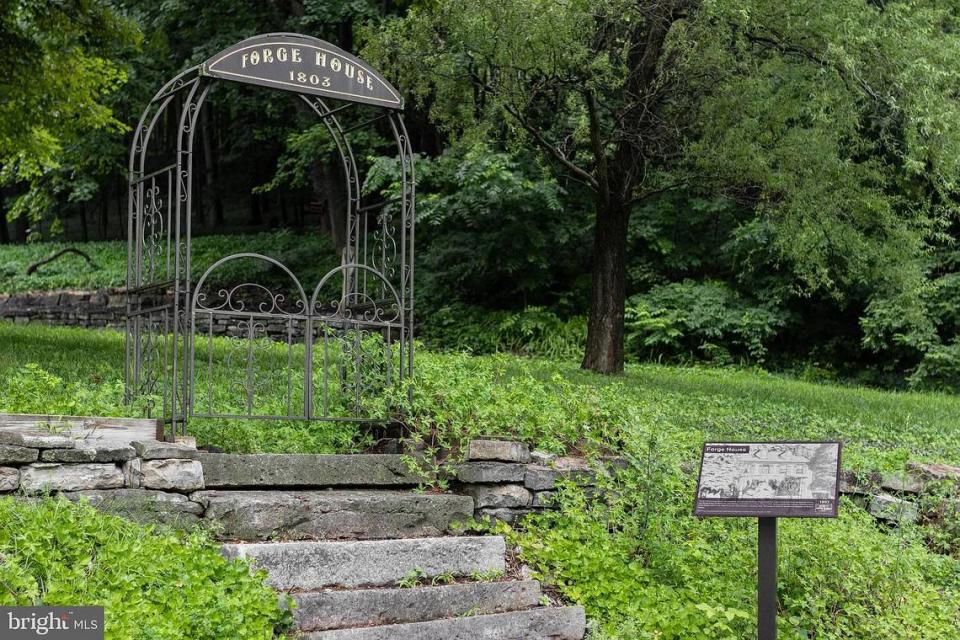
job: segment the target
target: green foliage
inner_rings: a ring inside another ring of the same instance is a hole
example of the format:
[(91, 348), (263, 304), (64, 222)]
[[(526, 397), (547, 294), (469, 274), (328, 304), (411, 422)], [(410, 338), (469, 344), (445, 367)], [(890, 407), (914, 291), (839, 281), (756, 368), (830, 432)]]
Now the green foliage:
[(522, 355), (534, 355), (563, 360), (576, 358), (581, 354), (586, 333), (586, 319), (579, 315), (564, 321), (550, 310), (540, 307), (529, 307), (519, 312), (500, 311), (494, 312), (478, 307), (471, 307), (455, 304), (438, 309), (430, 315), (430, 323), (423, 328), (422, 337), (428, 347), (439, 350), (445, 349), (480, 354), (507, 352)]
[(86, 504), (75, 504), (63, 499), (46, 499), (33, 503), (8, 497), (0, 498), (0, 582), (0, 604), (7, 606), (93, 604), (104, 606), (107, 640), (215, 640), (268, 640), (277, 636), (275, 632), (289, 624), (289, 614), (279, 607), (277, 594), (263, 583), (265, 572), (251, 574), (245, 562), (223, 559), (215, 543), (200, 532), (186, 533), (163, 532), (100, 513)]
[[(36, 413), (38, 407), (46, 406), (57, 407), (57, 413), (65, 415), (110, 415), (116, 412), (123, 399), (123, 381), (115, 379), (106, 382), (95, 375), (90, 378), (91, 385), (73, 381), (68, 383), (58, 376), (48, 372), (34, 362), (26, 364), (7, 378), (7, 390), (0, 404), (0, 412), (17, 413)], [(130, 407), (127, 411), (138, 411), (140, 407)]]
[(678, 358), (705, 359), (725, 364), (737, 357), (743, 360), (762, 363), (767, 353), (767, 344), (786, 323), (785, 312), (776, 308), (769, 308), (742, 298), (721, 282), (698, 282), (686, 281), (654, 287), (647, 293), (630, 298), (626, 311), (626, 349), (640, 359)]
[[(435, 353), (421, 348), (417, 352), (413, 407), (400, 416), (422, 442), (448, 443), (455, 448), (466, 439), (480, 434), (516, 437), (549, 451), (603, 452), (618, 449), (635, 439), (634, 431), (663, 423), (689, 435), (689, 442), (730, 438), (844, 439), (845, 466), (864, 471), (900, 469), (908, 458), (960, 465), (960, 443), (954, 434), (960, 399), (937, 393), (891, 393), (859, 387), (819, 384), (795, 380), (759, 371), (631, 364), (623, 377), (608, 377), (581, 372), (574, 362), (555, 362), (503, 354), (480, 357), (454, 353)], [(0, 390), (0, 406), (15, 406), (21, 411), (66, 414), (61, 401), (80, 414), (96, 408), (115, 415), (135, 415), (135, 409), (122, 406), (119, 391), (123, 373), (123, 335), (119, 332), (18, 325), (0, 322), (0, 379), (8, 380), (15, 376), (35, 392), (15, 390), (8, 385)], [(196, 420), (190, 426), (199, 440), (241, 452), (266, 451), (329, 452), (354, 450), (364, 442), (362, 432), (344, 424), (233, 421), (211, 422)], [(48, 373), (94, 404), (77, 405), (59, 386), (45, 386)], [(46, 374), (35, 374), (41, 381), (26, 382), (33, 375), (23, 367), (35, 362)], [(405, 407), (405, 394), (399, 389), (394, 406)], [(692, 459), (698, 455), (692, 443), (686, 453)], [(97, 398), (100, 388), (116, 390)]]
[[(655, 454), (656, 468), (650, 470), (645, 457), (632, 469), (602, 481), (604, 500), (590, 499), (571, 487), (560, 492), (560, 511), (528, 519), (524, 530), (514, 531), (510, 540), (521, 547), (520, 558), (564, 595), (586, 606), (588, 616), (599, 623), (594, 637), (616, 639), (745, 639), (756, 636), (755, 588), (756, 524), (751, 519), (700, 519), (690, 516), (694, 479), (680, 468), (677, 458), (659, 447)], [(779, 636), (799, 640), (803, 638), (951, 638), (960, 609), (960, 561), (929, 552), (916, 531), (885, 532), (862, 509), (845, 501), (837, 521), (783, 520), (780, 532)]]
[(53, 3), (35, 0), (6, 0), (0, 4), (0, 54), (6, 62), (4, 73), (0, 75), (0, 93), (5, 97), (0, 106), (0, 187), (24, 182), (28, 187), (6, 216), (11, 219), (24, 214), (36, 219), (50, 208), (54, 195), (46, 178), (72, 153), (71, 148), (89, 131), (104, 131), (116, 136), (124, 130), (124, 124), (117, 120), (106, 101), (126, 81), (127, 73), (122, 58), (138, 46), (141, 38), (136, 25), (119, 14), (111, 3), (98, 0), (83, 2)]
[[(160, 397), (145, 397), (135, 405), (124, 405), (123, 397), (124, 341), (119, 332), (36, 326), (20, 326), (0, 322), (0, 378), (6, 383), (0, 391), (0, 411), (63, 415), (143, 416), (145, 406), (159, 405)], [(356, 451), (369, 444), (370, 437), (354, 424), (339, 424), (330, 422), (264, 421), (198, 419), (191, 421), (191, 432), (201, 445), (215, 445), (228, 452), (246, 453), (259, 452), (331, 453)], [(277, 366), (263, 391), (267, 402), (275, 403), (273, 408), (281, 412), (286, 387), (283, 367)], [(223, 366), (215, 369), (214, 393), (226, 397), (236, 396), (236, 375), (228, 375)], [(217, 363), (224, 355), (224, 344), (218, 339), (216, 343)], [(285, 366), (287, 359), (284, 355), (277, 360)]]
[(426, 572), (422, 568), (416, 567), (412, 569), (399, 580), (397, 581), (396, 586), (400, 588), (413, 588), (421, 585), (427, 578)]
[[(527, 521), (525, 531), (500, 527), (521, 550), (521, 559), (567, 597), (582, 603), (595, 623), (597, 638), (747, 639), (753, 634), (755, 534), (751, 520), (692, 518), (693, 473), (703, 440), (843, 439), (845, 469), (857, 472), (902, 470), (907, 459), (960, 464), (960, 443), (954, 434), (959, 398), (935, 393), (891, 393), (855, 387), (802, 382), (758, 371), (633, 364), (617, 378), (581, 372), (575, 365), (501, 354), (481, 357), (418, 350), (413, 406), (400, 415), (422, 455), (409, 458), (440, 486), (465, 441), (478, 435), (511, 436), (546, 451), (594, 455), (611, 452), (626, 456), (630, 468), (615, 475), (599, 474), (599, 492), (587, 496), (567, 483), (555, 499), (560, 510)], [(819, 638), (950, 638), (960, 604), (960, 568), (957, 554), (960, 519), (948, 499), (953, 488), (945, 486), (923, 500), (923, 526), (885, 531), (853, 504), (844, 501), (837, 521), (784, 521), (781, 531), (781, 635), (800, 640), (805, 632)], [(52, 375), (81, 388), (120, 378), (123, 341), (118, 332), (57, 329), (0, 323), (0, 379), (17, 378), (16, 389), (33, 383), (35, 395), (9, 388), (0, 389), (0, 407), (18, 401), (25, 411), (53, 411), (41, 394), (60, 399)], [(340, 425), (329, 431), (288, 423), (239, 422), (215, 426), (200, 420), (190, 423), (195, 436), (231, 451), (351, 451), (364, 437)], [(410, 575), (406, 586), (424, 584), (423, 576)], [(340, 434), (341, 438), (318, 438), (317, 433)], [(451, 458), (439, 457), (444, 448), (454, 449)], [(42, 367), (22, 370), (31, 361)], [(89, 378), (100, 371), (100, 383)]]
[[(386, 66), (444, 130), (466, 141), (497, 139), (517, 154), (541, 151), (568, 195), (562, 201), (569, 216), (590, 215), (592, 206), (582, 207), (591, 190), (603, 194), (602, 161), (628, 140), (631, 152), (615, 158), (642, 158), (644, 177), (627, 197), (638, 200), (632, 209), (629, 293), (645, 295), (651, 287), (692, 279), (709, 286), (715, 281), (757, 300), (775, 316), (795, 314), (795, 321), (776, 327), (783, 358), (828, 359), (836, 369), (871, 369), (874, 381), (910, 373), (913, 386), (956, 387), (955, 327), (942, 324), (939, 310), (921, 303), (923, 293), (955, 275), (957, 261), (933, 255), (950, 247), (956, 235), (959, 112), (954, 95), (960, 51), (957, 6), (948, 0), (869, 2), (860, 0), (782, 2), (764, 0), (685, 3), (577, 2), (560, 4), (530, 0), (469, 4), (443, 0), (416, 5), (405, 16), (373, 31), (365, 53)], [(632, 64), (628, 52), (646, 52), (647, 42), (630, 41), (661, 9), (673, 6), (663, 47), (650, 73), (653, 97), (639, 110), (651, 114), (640, 134), (630, 131), (616, 109), (633, 98), (624, 88)], [(720, 343), (719, 348), (738, 357), (743, 344)], [(684, 335), (695, 351), (702, 338)], [(580, 292), (572, 278), (566, 287)]]
[[(428, 314), (455, 302), (495, 309), (514, 309), (542, 304), (564, 307), (570, 305), (570, 282), (576, 280), (579, 270), (586, 270), (587, 223), (571, 215), (570, 206), (577, 206), (557, 180), (528, 153), (506, 152), (481, 143), (453, 146), (436, 158), (417, 158), (417, 233), (418, 303)], [(400, 197), (400, 166), (396, 159), (380, 157), (373, 163), (364, 187), (366, 192), (382, 194), (387, 199)]]

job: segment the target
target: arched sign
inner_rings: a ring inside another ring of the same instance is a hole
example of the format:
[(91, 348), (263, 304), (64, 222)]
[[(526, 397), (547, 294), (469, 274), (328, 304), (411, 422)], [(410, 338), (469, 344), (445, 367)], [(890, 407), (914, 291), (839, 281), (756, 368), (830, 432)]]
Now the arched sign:
[(312, 37), (292, 34), (267, 34), (250, 38), (234, 45), (213, 56), (202, 65), (201, 74), (212, 77), (355, 102), (360, 102), (401, 110), (404, 103), (395, 88), (367, 64), (332, 44)]

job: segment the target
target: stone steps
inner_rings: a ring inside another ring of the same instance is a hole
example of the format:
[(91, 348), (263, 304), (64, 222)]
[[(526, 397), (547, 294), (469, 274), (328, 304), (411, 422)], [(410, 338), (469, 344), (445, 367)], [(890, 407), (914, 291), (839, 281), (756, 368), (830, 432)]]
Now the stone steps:
[(581, 640), (585, 632), (584, 610), (579, 607), (542, 607), (523, 611), (442, 619), (432, 621), (306, 633), (301, 636), (301, 640)]
[(463, 521), (474, 515), (474, 501), (468, 496), (385, 490), (249, 490), (224, 490), (202, 491), (191, 494), (191, 499), (205, 508), (205, 518), (215, 520), (221, 527), (220, 536), (225, 539), (262, 540), (281, 538), (289, 540), (318, 539), (343, 539), (364, 540), (438, 536), (446, 533), (454, 522)]
[(398, 454), (340, 455), (233, 455), (199, 452), (191, 457), (202, 465), (206, 488), (189, 496), (204, 509), (204, 517), (220, 524), (222, 537), (245, 541), (223, 545), (224, 556), (247, 559), (253, 568), (266, 571), (266, 583), (279, 590), (288, 592), (293, 601), (294, 636), (303, 640), (582, 640), (586, 628), (583, 608), (540, 606), (545, 597), (537, 581), (503, 579), (507, 569), (505, 540), (499, 536), (449, 536), (452, 524), (472, 518), (479, 506), (517, 513), (534, 508), (535, 495), (523, 485), (531, 468), (543, 477), (538, 490), (549, 491), (547, 472), (529, 464), (533, 457), (524, 445), (507, 441), (478, 441), (471, 444), (469, 460), (459, 471), (461, 495), (415, 493), (418, 479), (409, 472)]
[[(539, 607), (543, 595), (538, 582), (530, 580), (481, 581), (491, 576), (505, 574), (506, 543), (501, 536), (463, 536), (384, 540), (251, 543), (223, 544), (225, 557), (247, 559), (255, 569), (266, 570), (268, 585), (289, 592), (296, 606), (293, 612), (296, 637), (307, 640), (581, 640), (585, 632), (585, 616), (581, 607)], [(444, 580), (461, 579), (456, 583), (436, 585), (432, 579), (440, 577)], [(414, 586), (400, 587), (398, 582), (415, 576)]]
[(235, 543), (222, 545), (224, 555), (231, 558), (248, 558), (255, 568), (267, 570), (267, 583), (280, 590), (316, 590), (328, 587), (394, 586), (398, 581), (418, 570), (428, 578), (441, 575), (468, 576), (477, 573), (505, 572), (505, 540), (498, 536), (481, 537), (452, 537), (332, 542)]
[(285, 488), (372, 487), (414, 487), (420, 481), (404, 464), (400, 455), (390, 454), (353, 454), (331, 455), (307, 454), (232, 454), (210, 453), (199, 451), (192, 456), (203, 466), (205, 485), (206, 489), (229, 488), (257, 488), (262, 487)]
[(302, 631), (317, 631), (418, 622), (469, 615), (491, 614), (523, 610), (537, 606), (542, 594), (539, 582), (529, 581), (473, 582), (410, 588), (381, 588), (350, 590), (307, 591), (291, 594), (297, 606), (294, 610), (295, 626)]

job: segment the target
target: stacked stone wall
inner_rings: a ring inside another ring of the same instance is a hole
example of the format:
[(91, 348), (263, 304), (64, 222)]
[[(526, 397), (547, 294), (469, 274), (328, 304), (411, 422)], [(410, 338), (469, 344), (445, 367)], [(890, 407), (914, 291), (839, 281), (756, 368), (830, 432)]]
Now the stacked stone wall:
[(95, 291), (61, 291), (9, 294), (0, 295), (0, 319), (6, 319), (20, 324), (33, 323), (94, 328), (112, 327), (116, 328), (123, 327), (125, 323), (126, 304), (124, 292), (119, 289), (104, 289)]
[(196, 450), (188, 444), (151, 441), (137, 441), (129, 444), (101, 443), (91, 444), (81, 439), (56, 434), (38, 435), (34, 429), (23, 433), (6, 429), (0, 432), (0, 492), (34, 498), (49, 494), (59, 494), (71, 500), (85, 499), (98, 508), (142, 522), (162, 522), (188, 525), (197, 522), (203, 514), (203, 507), (189, 498), (191, 493), (204, 489), (202, 464), (192, 459)]

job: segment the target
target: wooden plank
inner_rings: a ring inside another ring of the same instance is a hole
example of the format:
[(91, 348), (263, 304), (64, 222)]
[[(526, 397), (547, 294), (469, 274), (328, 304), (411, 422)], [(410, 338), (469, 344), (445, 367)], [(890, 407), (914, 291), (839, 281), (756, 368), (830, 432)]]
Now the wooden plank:
[(97, 417), (15, 414), (0, 414), (0, 430), (9, 430), (40, 435), (53, 433), (83, 440), (90, 446), (101, 444), (108, 445), (126, 444), (140, 440), (158, 440), (158, 434), (162, 434), (162, 420), (118, 417)]

